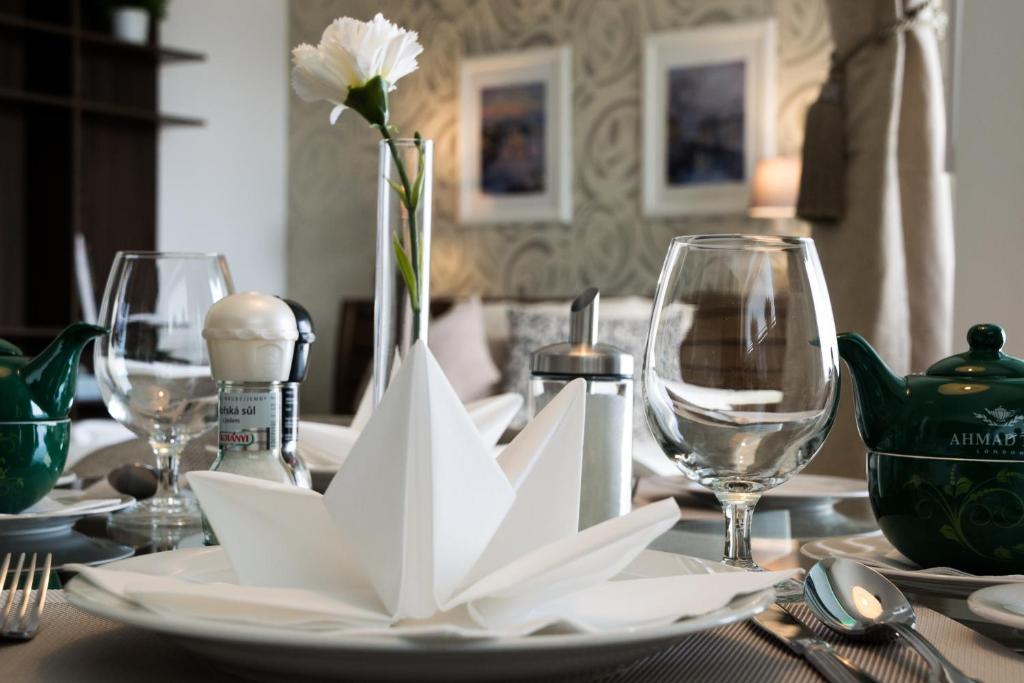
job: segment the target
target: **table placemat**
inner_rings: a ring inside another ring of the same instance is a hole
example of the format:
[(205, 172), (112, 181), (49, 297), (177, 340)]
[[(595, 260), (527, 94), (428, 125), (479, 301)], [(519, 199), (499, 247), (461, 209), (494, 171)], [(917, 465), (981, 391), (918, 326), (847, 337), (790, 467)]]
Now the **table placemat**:
[[(173, 681), (237, 681), (241, 679), (220, 671), (170, 639), (136, 628), (122, 625), (84, 613), (68, 603), (61, 591), (52, 591), (48, 600), (41, 630), (34, 640), (26, 643), (0, 643), (0, 678), (6, 683), (39, 682), (52, 683), (161, 683)], [(822, 679), (805, 663), (747, 621), (687, 637), (676, 644), (619, 669), (559, 679), (576, 683), (677, 683), (681, 681), (717, 683), (730, 680), (748, 680), (757, 682), (818, 683)], [(1024, 658), (956, 622), (925, 608), (917, 608), (920, 630), (968, 674), (988, 683), (1010, 683), (1024, 680)], [(819, 633), (835, 644), (838, 651), (859, 664), (885, 683), (916, 683), (926, 681), (924, 662), (898, 642), (868, 645), (841, 641), (819, 626)], [(815, 623), (804, 606), (797, 607), (798, 614), (809, 623)]]

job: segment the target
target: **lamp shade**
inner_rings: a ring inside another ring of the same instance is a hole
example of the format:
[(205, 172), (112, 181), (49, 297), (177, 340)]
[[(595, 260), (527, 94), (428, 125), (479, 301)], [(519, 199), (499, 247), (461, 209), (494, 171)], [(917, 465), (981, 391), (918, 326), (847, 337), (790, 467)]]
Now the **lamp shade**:
[(795, 157), (772, 157), (763, 159), (758, 162), (755, 172), (749, 214), (753, 218), (791, 218), (795, 216), (795, 210), (799, 188), (801, 169), (801, 162), (799, 158)]

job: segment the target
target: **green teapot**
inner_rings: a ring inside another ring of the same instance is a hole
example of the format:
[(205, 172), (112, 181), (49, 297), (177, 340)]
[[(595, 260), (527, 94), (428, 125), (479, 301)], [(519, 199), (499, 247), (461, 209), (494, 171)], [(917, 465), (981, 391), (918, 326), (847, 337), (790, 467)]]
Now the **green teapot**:
[(17, 346), (0, 339), (0, 513), (18, 513), (42, 499), (53, 487), (63, 470), (68, 451), (70, 431), (69, 413), (73, 402), (79, 360), (85, 345), (94, 338), (107, 332), (104, 328), (84, 323), (75, 323), (68, 327), (35, 358), (28, 359)]
[(838, 335), (839, 353), (849, 367), (853, 380), (858, 429), (868, 449), (867, 473), (871, 506), (882, 531), (897, 550), (923, 567), (948, 566), (977, 574), (1024, 573), (1024, 362), (1000, 351), (1006, 339), (1002, 328), (991, 323), (971, 326), (967, 336), (969, 350), (937, 362), (924, 373), (901, 378), (893, 374), (862, 336), (850, 333)]

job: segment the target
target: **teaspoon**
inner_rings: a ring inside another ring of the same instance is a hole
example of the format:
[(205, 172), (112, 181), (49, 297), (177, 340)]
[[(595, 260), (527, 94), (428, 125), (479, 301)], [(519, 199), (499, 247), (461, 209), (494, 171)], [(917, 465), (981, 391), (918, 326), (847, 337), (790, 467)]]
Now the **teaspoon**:
[(932, 669), (932, 681), (944, 680), (950, 683), (978, 683), (958, 669), (930, 642), (915, 629), (916, 618), (911, 604), (897, 587), (876, 571), (849, 559), (834, 557), (817, 562), (807, 574), (804, 586), (804, 595), (808, 606), (819, 619), (834, 631), (853, 638), (896, 633), (922, 656)]

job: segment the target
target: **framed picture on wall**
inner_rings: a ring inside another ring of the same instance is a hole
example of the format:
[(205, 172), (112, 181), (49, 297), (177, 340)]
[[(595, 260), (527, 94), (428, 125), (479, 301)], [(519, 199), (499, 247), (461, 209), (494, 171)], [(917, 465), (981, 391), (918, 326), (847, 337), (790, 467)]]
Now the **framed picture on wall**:
[(464, 59), (461, 66), (460, 141), (461, 174), (459, 204), (460, 221), (470, 223), (545, 221), (570, 222), (572, 213), (571, 102), (571, 51), (567, 46)]
[(653, 216), (746, 212), (756, 160), (775, 154), (775, 27), (773, 19), (753, 22), (710, 26), (654, 35), (646, 39), (644, 62), (643, 160), (643, 213)]

